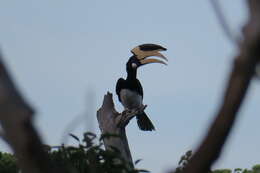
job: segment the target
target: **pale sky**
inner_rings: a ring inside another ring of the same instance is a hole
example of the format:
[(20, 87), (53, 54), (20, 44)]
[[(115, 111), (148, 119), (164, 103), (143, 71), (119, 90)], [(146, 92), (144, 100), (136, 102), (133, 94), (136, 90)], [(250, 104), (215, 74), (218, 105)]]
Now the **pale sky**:
[[(168, 49), (164, 54), (169, 59), (168, 66), (163, 66), (158, 64), (148, 65), (140, 69), (138, 75), (144, 89), (144, 103), (148, 105), (146, 111), (157, 129), (155, 132), (143, 132), (139, 130), (134, 119), (127, 128), (128, 139), (134, 160), (143, 159), (137, 167), (150, 170), (154, 173), (162, 173), (176, 166), (182, 154), (191, 149), (195, 150), (213, 119), (221, 101), (227, 77), (231, 69), (233, 58), (237, 51), (236, 46), (231, 44), (224, 34), (217, 21), (209, 1), (201, 0), (194, 1), (172, 0), (153, 1), (143, 0), (122, 1), (118, 0), (103, 1), (99, 0), (57, 1), (48, 0), (42, 1), (27, 0), (23, 1), (17, 0), (8, 1), (1, 0), (0, 5), (0, 44), (7, 64), (19, 88), (31, 104), (36, 110), (35, 123), (45, 143), (52, 145), (59, 145), (70, 122), (78, 119), (72, 132), (80, 137), (86, 128), (99, 133), (95, 111), (100, 107), (104, 94), (109, 91), (115, 94), (115, 85), (118, 78), (126, 76), (125, 64), (131, 55), (130, 50), (137, 45), (145, 43), (153, 43), (160, 44)], [(226, 144), (220, 159), (215, 163), (214, 168), (249, 168), (255, 164), (260, 163), (259, 150), (260, 143), (259, 136), (259, 110), (260, 95), (259, 81), (254, 81), (239, 114), (239, 118)], [(243, 0), (234, 1), (228, 0), (220, 0), (234, 35), (240, 35), (240, 29), (247, 17), (247, 10)], [(122, 107), (114, 96), (115, 103), (118, 110), (122, 112)], [(7, 146), (0, 140), (0, 149), (6, 152)], [(88, 113), (83, 120), (75, 117)]]

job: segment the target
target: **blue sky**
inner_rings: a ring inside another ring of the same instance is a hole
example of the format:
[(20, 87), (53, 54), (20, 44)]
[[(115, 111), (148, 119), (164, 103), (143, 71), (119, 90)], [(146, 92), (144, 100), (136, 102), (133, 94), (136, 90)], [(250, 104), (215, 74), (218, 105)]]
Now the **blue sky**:
[[(168, 67), (156, 64), (145, 66), (138, 71), (138, 76), (143, 85), (144, 91), (144, 103), (148, 105), (146, 110), (156, 127), (157, 131), (152, 133), (139, 131), (134, 120), (127, 128), (127, 133), (134, 160), (143, 158), (138, 167), (149, 169), (153, 172), (163, 172), (177, 165), (180, 156), (188, 150), (196, 148), (205, 134), (219, 106), (233, 58), (237, 51), (235, 46), (228, 41), (218, 23), (209, 2), (204, 0), (199, 0), (195, 2), (179, 0), (143, 1), (134, 0), (130, 1), (113, 0), (109, 1), (79, 1), (53, 1), (49, 0), (41, 1), (26, 0), (0, 1), (0, 45), (5, 56), (5, 60), (18, 86), (25, 96), (37, 111), (35, 118), (36, 125), (45, 142), (52, 145), (56, 145), (61, 143), (68, 124), (80, 115), (86, 115), (84, 119), (80, 119), (73, 132), (80, 136), (85, 129), (91, 129), (99, 133), (95, 113), (101, 104), (104, 95), (108, 90), (114, 93), (117, 78), (126, 76), (125, 63), (131, 55), (130, 49), (140, 44), (147, 43), (157, 43), (169, 49), (164, 53), (169, 59)], [(260, 100), (259, 87), (259, 81), (254, 81), (239, 114), (239, 118), (219, 160), (215, 163), (214, 168), (232, 168), (239, 167), (248, 168), (255, 164), (259, 163), (260, 158), (257, 152), (260, 145), (259, 135), (257, 134), (260, 110), (258, 104)], [(232, 30), (236, 35), (240, 34), (240, 28), (244, 23), (247, 17), (245, 1), (239, 0), (235, 2), (222, 0), (221, 3)], [(121, 111), (122, 107), (114, 96), (117, 109)], [(7, 149), (6, 145), (0, 140), (0, 146), (3, 150)]]

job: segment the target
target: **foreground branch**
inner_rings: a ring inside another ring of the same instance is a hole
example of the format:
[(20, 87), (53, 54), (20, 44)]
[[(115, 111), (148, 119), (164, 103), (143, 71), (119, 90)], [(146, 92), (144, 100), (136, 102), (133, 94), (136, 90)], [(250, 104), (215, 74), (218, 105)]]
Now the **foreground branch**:
[(112, 98), (112, 94), (111, 93), (107, 93), (104, 97), (103, 103), (101, 107), (98, 111), (97, 113), (97, 117), (100, 129), (103, 135), (104, 134), (108, 134), (115, 135), (117, 136), (113, 136), (105, 138), (104, 139), (104, 144), (106, 148), (106, 149), (110, 149), (114, 147), (118, 149), (121, 153), (123, 158), (128, 162), (129, 162), (131, 167), (133, 167), (133, 162), (126, 135), (125, 128), (129, 121), (133, 118), (135, 113), (125, 114), (126, 113), (120, 114), (115, 110), (114, 105)]
[(238, 112), (250, 83), (255, 71), (256, 66), (259, 61), (260, 57), (260, 0), (247, 0), (250, 8), (250, 20), (244, 29), (244, 39), (240, 47), (240, 52), (235, 61), (230, 77), (225, 94), (224, 100), (222, 105), (206, 137), (200, 146), (197, 151), (191, 159), (189, 163), (185, 168), (183, 172), (186, 173), (204, 173), (208, 172), (210, 168), (213, 163), (219, 156), (222, 148), (229, 134), (236, 119)]
[(15, 155), (18, 160), (18, 164), (21, 169), (23, 173), (47, 173), (54, 172), (50, 168), (46, 154), (43, 149), (41, 141), (32, 123), (32, 119), (33, 111), (31, 107), (26, 103), (18, 92), (13, 83), (6, 69), (0, 54), (0, 121), (3, 131), (3, 138), (10, 146), (13, 150)]

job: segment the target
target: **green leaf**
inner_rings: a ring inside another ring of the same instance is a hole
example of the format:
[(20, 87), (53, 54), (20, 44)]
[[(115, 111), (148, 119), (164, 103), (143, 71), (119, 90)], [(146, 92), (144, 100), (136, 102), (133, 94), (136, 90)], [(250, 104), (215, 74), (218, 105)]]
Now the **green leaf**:
[(235, 173), (239, 173), (243, 171), (242, 170), (241, 168), (238, 168), (234, 169), (234, 171)]
[(258, 165), (254, 165), (252, 169), (253, 169), (254, 172), (259, 173), (260, 173), (260, 164), (256, 164)]
[(139, 159), (135, 161), (134, 164), (136, 165), (141, 161), (143, 160), (141, 159)]
[(80, 139), (75, 135), (71, 133), (69, 133), (69, 135), (79, 142), (80, 142)]

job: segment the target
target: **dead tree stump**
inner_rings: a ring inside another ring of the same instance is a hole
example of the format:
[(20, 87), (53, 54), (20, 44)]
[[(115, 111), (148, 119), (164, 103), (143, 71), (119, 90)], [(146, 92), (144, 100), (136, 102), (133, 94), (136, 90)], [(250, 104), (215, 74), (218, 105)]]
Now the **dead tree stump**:
[(125, 128), (129, 122), (139, 111), (142, 111), (147, 107), (145, 106), (139, 110), (137, 110), (133, 112), (125, 112), (119, 113), (115, 110), (114, 105), (113, 99), (112, 98), (112, 94), (108, 92), (104, 97), (103, 103), (101, 107), (97, 112), (97, 118), (99, 125), (100, 131), (101, 129), (102, 134), (108, 134), (115, 135), (117, 136), (112, 136), (108, 138), (104, 138), (104, 144), (106, 149), (116, 148), (117, 149), (121, 152), (122, 156), (126, 161), (130, 163), (131, 167), (134, 167), (132, 158), (127, 139)]

